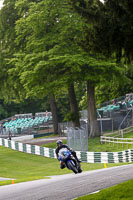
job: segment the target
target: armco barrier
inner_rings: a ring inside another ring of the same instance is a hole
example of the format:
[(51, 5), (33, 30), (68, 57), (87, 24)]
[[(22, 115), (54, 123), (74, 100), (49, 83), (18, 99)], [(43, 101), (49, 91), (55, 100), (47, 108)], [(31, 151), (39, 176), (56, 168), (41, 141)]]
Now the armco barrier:
[[(76, 151), (78, 158), (81, 159), (82, 162), (93, 163), (114, 163), (129, 162), (133, 162), (133, 149), (127, 149), (129, 150), (118, 152), (84, 152)], [(56, 158), (55, 149), (48, 148), (40, 146), (27, 144), (22, 143), (6, 139), (0, 138), (0, 146), (4, 146), (18, 151), (27, 153), (32, 154), (48, 157), (52, 158)]]

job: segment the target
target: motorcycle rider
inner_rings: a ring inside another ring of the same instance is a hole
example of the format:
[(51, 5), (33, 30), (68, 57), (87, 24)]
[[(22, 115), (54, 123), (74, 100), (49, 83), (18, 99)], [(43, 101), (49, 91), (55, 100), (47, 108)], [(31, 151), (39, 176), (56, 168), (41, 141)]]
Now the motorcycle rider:
[[(70, 149), (68, 145), (64, 144), (63, 144), (62, 140), (57, 140), (56, 145), (57, 143), (57, 147), (55, 151), (57, 158), (57, 160), (59, 155), (58, 154), (60, 149), (65, 148), (67, 148), (71, 153), (77, 161), (78, 162), (80, 163), (81, 162), (77, 157), (75, 150), (74, 152), (71, 148)], [(60, 161), (60, 167), (61, 169), (65, 168), (65, 167), (64, 163)]]

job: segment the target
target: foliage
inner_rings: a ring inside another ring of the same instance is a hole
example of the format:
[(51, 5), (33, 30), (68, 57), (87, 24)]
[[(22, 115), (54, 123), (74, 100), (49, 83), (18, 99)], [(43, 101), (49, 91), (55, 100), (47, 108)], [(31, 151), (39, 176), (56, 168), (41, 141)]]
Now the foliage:
[[(9, 70), (9, 74), (12, 79), (19, 79), (21, 83), (26, 91), (26, 97), (33, 96), (42, 96), (46, 95), (50, 92), (59, 91), (58, 88), (67, 87), (67, 85), (73, 81), (81, 81), (90, 79), (96, 82), (100, 82), (98, 80), (110, 77), (109, 73), (119, 73), (119, 68), (114, 66), (117, 65), (111, 61), (106, 60), (103, 56), (99, 55), (94, 56), (90, 54), (90, 52), (85, 53), (81, 49), (77, 44), (82, 38), (83, 30), (82, 32), (83, 22), (80, 17), (72, 12), (69, 8), (65, 1), (63, 2), (59, 0), (57, 1), (52, 1), (43, 1), (36, 3), (33, 2), (29, 4), (29, 8), (28, 12), (21, 11), (25, 17), (22, 16), (16, 23), (17, 43), (21, 48), (20, 52), (16, 54), (10, 63), (16, 64), (15, 66)], [(19, 10), (19, 3), (23, 2), (19, 0), (16, 5)], [(25, 43), (22, 42), (25, 37)], [(49, 8), (53, 8), (50, 11)]]
[[(85, 81), (92, 81), (96, 88), (96, 99), (98, 104), (105, 101), (122, 95), (132, 91), (132, 55), (132, 42), (133, 5), (132, 0), (126, 1), (105, 0), (103, 3), (98, 0), (68, 0), (47, 0), (4, 0), (4, 6), (0, 11), (0, 97), (7, 101), (11, 100), (23, 103), (24, 100), (33, 102), (37, 99), (41, 99), (54, 93), (58, 102), (58, 116), (62, 120), (70, 108), (68, 104), (67, 91), (70, 84), (75, 83), (77, 98), (81, 109), (87, 108), (86, 91)], [(22, 108), (16, 112), (25, 110)], [(29, 110), (27, 106), (26, 110)]]
[(89, 26), (85, 29), (86, 35), (83, 46), (87, 51), (100, 52), (105, 55), (109, 57), (113, 55), (114, 53), (116, 57), (118, 62), (120, 62), (124, 58), (126, 63), (131, 63), (132, 59), (132, 53), (133, 51), (132, 46), (133, 40), (132, 36), (133, 14), (133, 4), (132, 0), (126, 1), (118, 0), (120, 1), (110, 0), (105, 0), (104, 3), (103, 3), (98, 0), (88, 1), (84, 0), (80, 1), (70, 0), (69, 1), (77, 13), (82, 16), (88, 25)]
[(75, 120), (74, 119), (74, 113), (70, 112), (66, 114), (64, 118), (64, 121), (68, 121), (67, 122)]
[(16, 10), (15, 9), (15, 4), (16, 0), (8, 1), (10, 0), (5, 0), (4, 3), (4, 5), (0, 11), (0, 53), (0, 72), (1, 70), (0, 79), (0, 97), (5, 99), (7, 101), (13, 97), (17, 94), (19, 94), (18, 89), (20, 87), (18, 83), (17, 88), (16, 87), (15, 82), (13, 82), (13, 85), (11, 82), (8, 75), (8, 69), (12, 67), (11, 65), (8, 65), (9, 60), (11, 59), (13, 55), (18, 49), (14, 41), (15, 41), (16, 35), (14, 27), (15, 27), (15, 23), (16, 21), (19, 17)]
[(7, 111), (6, 111), (2, 105), (0, 103), (0, 119), (3, 119), (7, 117), (8, 115)]
[(18, 103), (16, 102), (8, 101), (8, 103), (3, 101), (4, 100), (0, 100), (0, 120), (4, 119), (8, 117), (14, 116), (15, 114), (32, 113), (33, 113), (33, 115), (37, 112), (41, 112), (50, 111), (49, 103), (48, 102), (47, 98), (43, 98), (45, 99), (38, 99), (34, 100), (32, 99), (28, 99), (24, 101)]
[[(65, 87), (65, 83), (71, 80), (71, 73), (73, 69), (69, 68), (71, 67), (74, 61), (72, 61), (73, 55), (73, 51), (75, 47), (72, 37), (74, 33), (72, 32), (78, 30), (78, 28), (74, 30), (71, 26), (71, 21), (75, 22), (77, 25), (78, 21), (71, 14), (67, 8), (60, 9), (64, 6), (65, 1), (48, 1), (42, 1), (38, 3), (32, 3), (27, 13), (25, 13), (25, 17), (22, 16), (16, 23), (17, 38), (16, 40), (19, 45), (23, 51), (21, 51), (15, 55), (11, 62), (15, 64), (15, 68), (9, 69), (9, 75), (15, 78), (15, 76), (19, 75), (18, 79), (19, 78), (26, 91), (26, 96), (38, 96), (42, 97), (50, 93), (54, 93), (56, 88), (58, 93), (58, 88)], [(16, 5), (19, 9), (19, 0)], [(25, 37), (25, 42), (23, 45), (23, 40)], [(72, 46), (70, 47), (68, 51), (68, 46)], [(61, 28), (64, 27), (64, 29)]]

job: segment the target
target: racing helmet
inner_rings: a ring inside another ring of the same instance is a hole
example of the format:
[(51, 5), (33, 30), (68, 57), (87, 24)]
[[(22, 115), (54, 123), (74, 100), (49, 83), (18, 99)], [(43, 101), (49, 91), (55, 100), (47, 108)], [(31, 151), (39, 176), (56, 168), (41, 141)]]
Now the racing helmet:
[(62, 140), (57, 140), (56, 144), (58, 145), (56, 146), (61, 145), (63, 144)]

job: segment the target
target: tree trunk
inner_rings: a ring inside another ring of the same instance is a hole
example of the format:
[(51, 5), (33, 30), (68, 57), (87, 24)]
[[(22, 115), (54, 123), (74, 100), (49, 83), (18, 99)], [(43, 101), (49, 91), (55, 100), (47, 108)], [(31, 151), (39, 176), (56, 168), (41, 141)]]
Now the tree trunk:
[(98, 124), (96, 111), (95, 96), (95, 87), (93, 83), (89, 81), (87, 81), (87, 94), (88, 110), (88, 129), (89, 137), (93, 137), (100, 136), (100, 132)]
[(58, 122), (57, 111), (55, 99), (54, 95), (51, 95), (50, 98), (50, 104), (52, 115), (53, 120), (54, 134), (58, 133)]
[(69, 100), (70, 102), (70, 107), (72, 115), (73, 115), (72, 120), (73, 127), (80, 127), (79, 117), (79, 113), (78, 106), (77, 102), (74, 88), (74, 84), (71, 84), (68, 89)]

